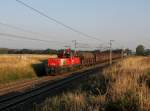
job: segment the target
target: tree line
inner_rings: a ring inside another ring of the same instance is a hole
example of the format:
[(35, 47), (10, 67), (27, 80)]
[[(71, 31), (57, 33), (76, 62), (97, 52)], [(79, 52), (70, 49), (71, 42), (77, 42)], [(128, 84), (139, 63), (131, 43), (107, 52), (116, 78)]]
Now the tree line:
[[(25, 49), (12, 49), (4, 48), (0, 48), (0, 54), (57, 54), (62, 52), (64, 50), (62, 49), (57, 50), (53, 49), (49, 49), (41, 50)], [(102, 52), (98, 50), (93, 50), (95, 51), (77, 51), (80, 52), (88, 52), (97, 53)], [(120, 52), (121, 54), (122, 50), (123, 49), (115, 49), (117, 50), (113, 50), (113, 52), (118, 53)], [(103, 52), (109, 52), (109, 50), (105, 50), (105, 51), (101, 51)], [(72, 54), (74, 51), (75, 50), (72, 50)], [(127, 50), (126, 50), (126, 51), (130, 52)]]
[(4, 48), (0, 48), (0, 54), (56, 54), (57, 52), (57, 50), (51, 49), (40, 50), (26, 49), (12, 49)]
[[(29, 49), (14, 49), (4, 48), (0, 48), (0, 54), (56, 54), (61, 51), (64, 49), (57, 50), (55, 49), (45, 49), (41, 50)], [(136, 48), (136, 55), (145, 56), (146, 56), (150, 55), (150, 49), (145, 49), (144, 45), (138, 45)], [(124, 52), (128, 54), (126, 55), (131, 55), (132, 54), (132, 50), (129, 49), (125, 49)], [(115, 52), (121, 52), (121, 49), (117, 49), (115, 50), (113, 51)], [(99, 52), (99, 50), (94, 50), (96, 51), (92, 51), (93, 52)], [(106, 50), (106, 52), (109, 52), (109, 50)], [(91, 51), (86, 51), (89, 52), (91, 52)], [(87, 52), (85, 51), (83, 51), (85, 52)]]

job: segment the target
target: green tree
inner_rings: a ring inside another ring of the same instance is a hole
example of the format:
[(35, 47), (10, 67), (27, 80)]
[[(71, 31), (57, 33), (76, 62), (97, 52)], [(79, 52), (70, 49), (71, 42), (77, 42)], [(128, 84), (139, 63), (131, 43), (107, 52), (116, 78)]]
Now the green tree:
[(144, 55), (145, 49), (143, 45), (138, 45), (136, 49), (136, 55)]

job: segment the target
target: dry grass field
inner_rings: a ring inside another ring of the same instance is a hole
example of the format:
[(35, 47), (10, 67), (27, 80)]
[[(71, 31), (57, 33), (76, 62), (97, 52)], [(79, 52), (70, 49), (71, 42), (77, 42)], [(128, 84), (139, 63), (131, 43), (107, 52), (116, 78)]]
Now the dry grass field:
[[(132, 111), (134, 109), (138, 110), (140, 108), (143, 111), (150, 111), (150, 58), (148, 57), (133, 57), (124, 60), (115, 65), (104, 70), (104, 74), (105, 73), (107, 78), (109, 78), (109, 88), (107, 93), (108, 97), (108, 100), (112, 100), (110, 101), (115, 104), (116, 103), (120, 101), (122, 101), (121, 104), (125, 104), (125, 108), (127, 104), (127, 101), (129, 101), (130, 107), (129, 111), (132, 107)], [(137, 107), (138, 105), (139, 107), (138, 109)]]
[(33, 55), (27, 54), (29, 55), (0, 55), (0, 83), (1, 85), (7, 83), (18, 80), (25, 79), (29, 79), (34, 78), (40, 76), (40, 72), (42, 75), (43, 69), (43, 62), (45, 59), (46, 61), (48, 57), (55, 57), (55, 55)]
[(73, 91), (65, 92), (62, 94), (49, 98), (42, 104), (35, 107), (35, 111), (150, 111), (150, 58), (148, 57), (131, 57), (123, 60), (115, 64), (110, 67), (104, 69), (102, 74), (97, 75), (92, 77), (87, 80), (82, 82), (81, 86)]

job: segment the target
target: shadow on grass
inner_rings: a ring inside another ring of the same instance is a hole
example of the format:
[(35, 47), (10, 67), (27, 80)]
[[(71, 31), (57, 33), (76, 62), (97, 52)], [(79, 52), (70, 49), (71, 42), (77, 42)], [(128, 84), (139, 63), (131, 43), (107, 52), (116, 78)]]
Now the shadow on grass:
[(45, 65), (47, 60), (43, 60), (43, 61), (40, 62), (42, 63), (33, 64), (31, 65), (35, 72), (38, 77), (41, 77), (46, 75), (45, 69)]

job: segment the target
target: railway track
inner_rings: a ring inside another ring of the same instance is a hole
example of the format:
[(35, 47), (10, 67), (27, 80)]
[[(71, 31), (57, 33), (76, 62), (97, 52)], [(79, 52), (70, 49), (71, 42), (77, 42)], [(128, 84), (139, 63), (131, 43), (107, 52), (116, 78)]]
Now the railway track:
[[(55, 76), (49, 76), (38, 78), (33, 79), (29, 80), (25, 80), (16, 82), (11, 84), (5, 85), (0, 87), (0, 96), (11, 93), (12, 92), (20, 91), (21, 92), (31, 88), (37, 87), (36, 86), (48, 81), (60, 79), (58, 78), (62, 78), (68, 75), (69, 74), (61, 74), (63, 75)], [(1, 100), (1, 96), (0, 98)]]
[(44, 95), (48, 94), (52, 94), (65, 87), (66, 86), (67, 86), (74, 81), (81, 78), (86, 76), (87, 75), (94, 73), (94, 71), (98, 71), (99, 67), (100, 68), (104, 67), (109, 64), (107, 63), (102, 63), (102, 64), (90, 67), (73, 73), (69, 76), (62, 79), (56, 80), (58, 81), (53, 81), (53, 82), (51, 81), (41, 85), (40, 86), (24, 92), (18, 94), (14, 96), (10, 96), (6, 97), (0, 99), (0, 111), (14, 111), (12, 110), (16, 111), (20, 106), (20, 108), (25, 104), (32, 103), (32, 99), (34, 101), (35, 98), (40, 98), (40, 96), (42, 97)]

